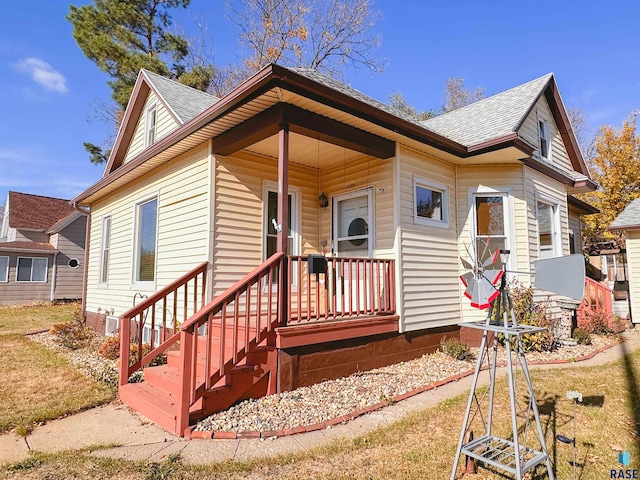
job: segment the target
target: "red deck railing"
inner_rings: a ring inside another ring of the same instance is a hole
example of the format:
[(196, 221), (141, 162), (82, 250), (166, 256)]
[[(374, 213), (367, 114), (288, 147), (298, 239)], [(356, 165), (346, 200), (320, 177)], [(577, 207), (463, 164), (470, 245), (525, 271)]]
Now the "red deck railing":
[[(152, 295), (119, 317), (120, 340), (120, 385), (126, 384), (131, 374), (155, 358), (166, 349), (160, 349), (160, 345), (164, 344), (170, 336), (177, 337), (178, 326), (184, 322), (203, 307), (205, 299), (206, 285), (206, 272), (209, 262), (205, 262), (162, 289)], [(129, 366), (130, 352), (130, 347), (132, 343), (138, 346), (133, 364)], [(144, 356), (143, 344), (149, 344), (150, 351)]]
[(378, 315), (395, 313), (395, 284), (394, 261), (385, 259), (326, 257), (326, 274), (308, 274), (308, 256), (291, 256), (289, 263), (289, 311), (289, 322), (308, 322), (349, 317)]
[(585, 276), (585, 292), (583, 300), (577, 310), (577, 319), (578, 327), (582, 328), (591, 317), (597, 314), (603, 314), (608, 326), (612, 329), (613, 315), (612, 301), (613, 295), (613, 291), (603, 284)]

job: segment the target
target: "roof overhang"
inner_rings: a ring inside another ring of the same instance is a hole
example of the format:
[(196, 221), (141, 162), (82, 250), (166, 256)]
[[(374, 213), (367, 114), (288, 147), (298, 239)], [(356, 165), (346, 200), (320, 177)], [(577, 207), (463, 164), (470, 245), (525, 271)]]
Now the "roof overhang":
[(567, 195), (567, 202), (570, 210), (575, 212), (581, 215), (588, 215), (600, 213), (599, 209), (571, 195)]

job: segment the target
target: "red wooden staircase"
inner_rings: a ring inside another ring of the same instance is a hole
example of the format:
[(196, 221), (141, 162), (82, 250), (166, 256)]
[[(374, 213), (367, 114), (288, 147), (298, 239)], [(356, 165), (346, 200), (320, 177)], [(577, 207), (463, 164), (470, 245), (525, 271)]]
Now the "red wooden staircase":
[[(285, 255), (275, 254), (210, 303), (202, 306), (205, 289), (206, 264), (202, 265), (124, 314), (120, 317), (121, 355), (119, 396), (123, 402), (174, 434), (183, 435), (189, 423), (210, 414), (227, 408), (242, 399), (275, 393), (276, 352), (274, 345), (274, 328), (279, 325), (278, 302), (274, 285), (281, 284)], [(166, 364), (143, 367), (143, 382), (129, 383), (130, 376), (139, 369), (166, 355)], [(131, 345), (136, 345), (136, 355), (130, 361)], [(179, 321), (177, 313), (187, 318), (188, 312), (194, 312), (187, 320)], [(143, 340), (148, 340), (151, 351), (146, 354)]]

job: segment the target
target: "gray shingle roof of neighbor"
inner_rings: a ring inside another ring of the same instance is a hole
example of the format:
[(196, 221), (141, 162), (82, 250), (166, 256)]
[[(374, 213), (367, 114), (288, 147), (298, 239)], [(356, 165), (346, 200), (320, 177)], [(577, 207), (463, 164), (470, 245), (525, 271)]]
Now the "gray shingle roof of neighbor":
[(219, 100), (219, 98), (196, 89), (179, 83), (144, 69), (142, 71), (158, 93), (179, 118), (183, 124), (194, 118)]
[(622, 230), (625, 227), (640, 227), (640, 198), (639, 198), (632, 201), (614, 220), (609, 227), (609, 230), (613, 230), (618, 229)]
[(479, 144), (492, 139), (499, 138), (513, 132), (530, 110), (533, 104), (537, 100), (551, 80), (554, 74), (550, 73), (539, 78), (458, 109), (421, 122), (424, 127), (468, 147)]

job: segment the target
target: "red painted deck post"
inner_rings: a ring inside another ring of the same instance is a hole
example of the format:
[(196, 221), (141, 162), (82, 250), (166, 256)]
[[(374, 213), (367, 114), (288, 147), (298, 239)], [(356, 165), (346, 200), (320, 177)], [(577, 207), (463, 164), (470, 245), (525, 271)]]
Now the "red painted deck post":
[(130, 345), (130, 323), (131, 319), (128, 317), (120, 317), (120, 361), (119, 384), (121, 386), (128, 384), (129, 372), (128, 374), (129, 367)]
[(287, 266), (289, 221), (288, 216), (288, 168), (289, 146), (289, 125), (285, 123), (280, 124), (279, 137), (278, 174), (278, 223), (280, 228), (277, 234), (277, 251), (283, 253), (284, 257), (281, 259), (279, 271), (278, 300), (278, 309), (279, 323), (284, 326), (288, 321), (288, 301), (289, 287), (288, 270)]
[(176, 435), (182, 436), (189, 425), (189, 412), (191, 400), (191, 377), (196, 374), (194, 370), (192, 373), (193, 359), (193, 347), (194, 331), (190, 329), (180, 331), (180, 357), (179, 380), (180, 389), (177, 401), (176, 424)]

